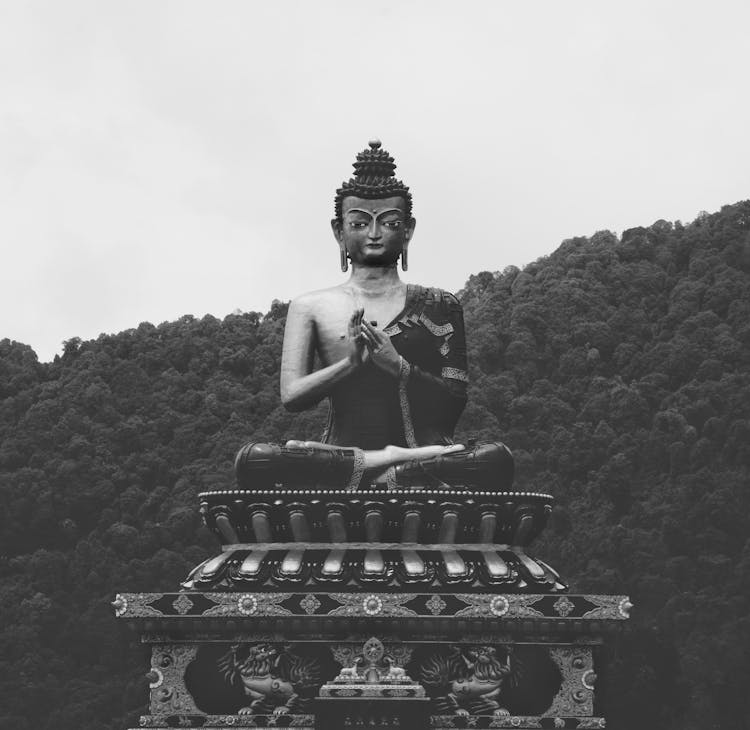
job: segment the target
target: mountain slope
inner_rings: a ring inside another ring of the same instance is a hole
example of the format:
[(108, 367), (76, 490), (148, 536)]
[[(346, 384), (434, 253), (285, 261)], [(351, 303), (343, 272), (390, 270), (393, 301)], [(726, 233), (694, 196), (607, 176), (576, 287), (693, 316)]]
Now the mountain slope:
[[(469, 406), (459, 426), (458, 438), (501, 436), (515, 452), (519, 486), (554, 492), (559, 504), (535, 551), (562, 572), (576, 591), (629, 592), (636, 605), (631, 631), (609, 648), (609, 670), (601, 679), (611, 728), (743, 728), (745, 691), (750, 681), (750, 481), (750, 202), (742, 202), (683, 226), (662, 221), (615, 236), (607, 231), (563, 242), (555, 253), (524, 268), (473, 275), (463, 292), (472, 380)], [(68, 340), (62, 357), (42, 365), (28, 346), (0, 341), (0, 643), (5, 648), (0, 658), (0, 728), (121, 728), (136, 723), (146, 695), (144, 651), (114, 623), (109, 603), (117, 590), (172, 590), (191, 567), (215, 550), (214, 539), (199, 525), (195, 497), (200, 490), (229, 483), (234, 450), (249, 438), (273, 440), (319, 435), (326, 409), (292, 416), (279, 405), (278, 371), (286, 305), (275, 303), (270, 312), (149, 325), (92, 341)]]

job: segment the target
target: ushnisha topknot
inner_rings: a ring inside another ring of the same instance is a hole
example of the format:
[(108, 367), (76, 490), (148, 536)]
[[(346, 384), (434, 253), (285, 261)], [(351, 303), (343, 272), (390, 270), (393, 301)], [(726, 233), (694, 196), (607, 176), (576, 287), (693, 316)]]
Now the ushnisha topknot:
[(355, 172), (354, 176), (348, 182), (344, 182), (336, 192), (335, 203), (335, 217), (341, 221), (342, 215), (342, 202), (345, 197), (352, 196), (368, 199), (374, 199), (395, 196), (401, 196), (406, 202), (406, 216), (411, 218), (412, 204), (412, 198), (408, 187), (395, 177), (394, 173), (396, 166), (394, 159), (387, 151), (381, 148), (382, 144), (380, 140), (374, 139), (368, 143), (369, 147), (358, 154), (356, 161), (353, 165)]

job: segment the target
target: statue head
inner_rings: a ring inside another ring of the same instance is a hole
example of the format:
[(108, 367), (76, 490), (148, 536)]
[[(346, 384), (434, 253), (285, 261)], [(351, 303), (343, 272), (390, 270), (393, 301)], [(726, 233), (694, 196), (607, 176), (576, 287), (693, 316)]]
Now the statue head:
[(403, 270), (407, 270), (407, 248), (415, 226), (415, 221), (411, 214), (412, 202), (409, 188), (394, 176), (395, 164), (393, 159), (381, 146), (380, 140), (371, 140), (369, 148), (359, 153), (354, 164), (355, 174), (336, 191), (335, 206), (336, 217), (330, 222), (340, 248), (342, 271), (347, 271), (349, 259), (356, 265), (369, 266), (395, 266), (400, 256)]

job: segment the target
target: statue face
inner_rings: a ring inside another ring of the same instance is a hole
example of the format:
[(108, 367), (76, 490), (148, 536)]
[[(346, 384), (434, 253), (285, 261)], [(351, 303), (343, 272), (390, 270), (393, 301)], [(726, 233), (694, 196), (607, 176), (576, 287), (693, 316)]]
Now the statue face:
[(339, 245), (345, 249), (353, 264), (360, 266), (394, 266), (400, 255), (407, 247), (415, 226), (415, 220), (406, 216), (406, 202), (399, 196), (377, 199), (366, 199), (350, 196), (344, 199), (342, 205), (342, 220), (333, 219), (332, 227)]

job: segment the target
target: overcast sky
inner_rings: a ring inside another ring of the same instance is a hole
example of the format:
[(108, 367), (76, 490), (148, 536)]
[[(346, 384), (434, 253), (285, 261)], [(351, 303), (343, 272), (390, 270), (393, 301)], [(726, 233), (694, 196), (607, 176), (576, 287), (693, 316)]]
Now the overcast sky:
[(563, 239), (607, 228), (616, 232), (661, 219), (691, 221), (697, 213), (750, 197), (749, 131), (750, 2), (506, 1), (253, 2), (73, 1), (0, 3), (0, 335), (32, 345), (42, 361), (51, 359), (65, 340), (175, 319), (184, 314), (224, 316), (236, 309), (267, 311), (272, 301), (340, 282), (337, 246), (330, 232), (334, 191), (352, 172), (351, 163), (370, 138), (379, 137), (398, 165), (397, 175), (412, 188), (417, 225), (407, 280), (457, 291), (473, 272), (523, 265), (553, 251)]

